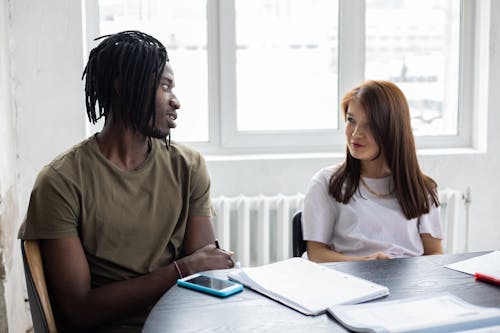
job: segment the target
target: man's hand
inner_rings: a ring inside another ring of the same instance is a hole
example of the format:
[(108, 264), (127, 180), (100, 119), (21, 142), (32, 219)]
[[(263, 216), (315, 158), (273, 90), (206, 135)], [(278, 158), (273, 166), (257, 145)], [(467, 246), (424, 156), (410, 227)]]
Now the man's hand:
[(216, 269), (226, 269), (234, 267), (234, 263), (231, 258), (233, 252), (216, 248), (215, 244), (208, 244), (189, 255), (177, 261), (180, 267), (183, 276), (191, 275), (197, 272)]

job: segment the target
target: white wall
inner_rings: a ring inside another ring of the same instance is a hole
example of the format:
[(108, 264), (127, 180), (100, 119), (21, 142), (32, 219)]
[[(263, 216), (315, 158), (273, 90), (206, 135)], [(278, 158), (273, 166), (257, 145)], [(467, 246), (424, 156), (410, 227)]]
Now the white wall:
[(20, 216), (18, 188), (18, 165), (16, 157), (16, 118), (11, 97), (11, 84), (10, 80), (11, 68), (10, 49), (11, 43), (10, 35), (9, 2), (5, 0), (0, 0), (0, 171), (0, 285), (0, 332), (25, 332), (30, 325), (30, 318), (27, 312), (24, 300), (24, 275), (21, 262), (20, 244), (16, 237), (21, 218)]
[(13, 51), (12, 58), (14, 99), (17, 116), (17, 139), (21, 180), (20, 187), (22, 198), (28, 198), (34, 179), (40, 168), (58, 154), (81, 140), (85, 135), (85, 125), (86, 118), (81, 75), (83, 70), (81, 10), (79, 1), (54, 0), (46, 1), (15, 0), (11, 2), (11, 12)]
[(22, 221), (34, 178), (42, 166), (63, 150), (80, 140), (85, 134), (85, 116), (80, 78), (82, 70), (81, 11), (78, 3), (71, 1), (16, 1), (0, 0), (0, 157), (0, 247), (1, 251), (0, 322), (0, 332), (25, 332), (31, 325), (25, 302), (25, 286), (20, 249), (17, 232)]
[[(62, 0), (41, 1), (19, 0), (13, 1), (1, 0), (0, 44), (1, 48), (0, 125), (0, 153), (2, 157), (0, 176), (0, 193), (3, 197), (10, 187), (15, 187), (18, 194), (17, 210), (24, 214), (29, 194), (37, 172), (56, 155), (85, 137), (85, 123), (86, 119), (83, 96), (83, 86), (80, 79), (84, 64), (82, 54), (81, 8), (79, 2)], [(500, 181), (496, 180), (496, 171), (500, 169), (500, 132), (497, 128), (500, 124), (500, 95), (497, 89), (500, 78), (500, 27), (497, 19), (500, 15), (500, 1), (492, 1), (491, 6), (491, 45), (490, 56), (486, 61), (489, 65), (489, 86), (484, 103), (487, 110), (487, 152), (444, 155), (422, 155), (420, 159), (424, 171), (435, 179), (441, 187), (449, 187), (463, 190), (471, 185), (473, 198), (471, 209), (470, 250), (500, 249), (500, 211), (497, 207), (500, 200)], [(281, 156), (223, 159), (207, 156), (209, 170), (212, 177), (213, 195), (264, 194), (304, 192), (311, 175), (321, 167), (341, 161), (340, 155), (319, 155)], [(0, 225), (3, 238), (9, 237), (8, 251), (15, 265), (18, 258), (13, 255), (18, 250), (13, 233), (5, 234), (5, 225)], [(13, 90), (13, 98), (9, 99), (9, 90)], [(10, 3), (10, 13), (5, 12)], [(12, 72), (10, 83), (7, 77)], [(11, 54), (6, 54), (10, 46)], [(8, 226), (12, 230), (18, 226)]]

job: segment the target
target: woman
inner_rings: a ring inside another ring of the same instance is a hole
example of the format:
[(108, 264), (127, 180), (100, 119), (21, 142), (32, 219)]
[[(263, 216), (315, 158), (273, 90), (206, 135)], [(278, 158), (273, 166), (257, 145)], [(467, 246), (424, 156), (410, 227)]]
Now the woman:
[(325, 168), (316, 173), (310, 183), (305, 200), (303, 214), (303, 235), (307, 243), (307, 253), (310, 260), (322, 262), (382, 259), (442, 253), (440, 217), (436, 183), (420, 171), (411, 127), (408, 103), (400, 89), (389, 81), (367, 81), (345, 95), (342, 104), (345, 121), (345, 132), (347, 141), (346, 160), (339, 165)]

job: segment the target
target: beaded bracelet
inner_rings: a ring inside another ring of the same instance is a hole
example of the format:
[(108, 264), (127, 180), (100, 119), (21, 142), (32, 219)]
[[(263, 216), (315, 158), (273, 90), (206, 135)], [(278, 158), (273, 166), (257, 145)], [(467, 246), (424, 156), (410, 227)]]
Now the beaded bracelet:
[(175, 266), (177, 271), (180, 278), (183, 278), (183, 276), (179, 267), (176, 261), (174, 259), (173, 263)]

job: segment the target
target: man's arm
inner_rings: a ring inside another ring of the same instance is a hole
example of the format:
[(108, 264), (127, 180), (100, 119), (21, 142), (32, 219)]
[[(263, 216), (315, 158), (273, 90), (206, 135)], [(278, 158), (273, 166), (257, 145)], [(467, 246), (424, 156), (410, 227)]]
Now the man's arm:
[(94, 326), (105, 322), (109, 322), (128, 315), (141, 311), (147, 306), (152, 304), (168, 289), (177, 281), (177, 272), (173, 264), (163, 267), (152, 273), (136, 278), (113, 283), (95, 289), (91, 289), (90, 273), (88, 265), (80, 239), (76, 237), (46, 240), (41, 241), (44, 265), (48, 287), (59, 311), (67, 322), (77, 327)]
[[(233, 252), (222, 250), (217, 250), (215, 247), (215, 237), (212, 223), (210, 217), (206, 216), (189, 216), (186, 227), (186, 231), (183, 243), (183, 258), (178, 261), (181, 271), (184, 276), (192, 274), (199, 271), (215, 269), (214, 267), (219, 264), (215, 261), (224, 260), (229, 269), (235, 265), (231, 258)], [(196, 265), (202, 265), (203, 268), (196, 270), (192, 266), (197, 264), (193, 261), (199, 260), (201, 258), (190, 256), (200, 249), (207, 246), (212, 248), (215, 255), (212, 257), (206, 257)]]
[[(161, 268), (151, 273), (135, 278), (108, 284), (91, 290), (90, 273), (87, 260), (79, 237), (70, 238), (42, 240), (42, 252), (48, 287), (60, 313), (68, 323), (77, 327), (91, 327), (134, 314), (155, 303), (165, 291), (175, 284), (178, 277), (178, 272), (173, 264)], [(213, 269), (226, 269), (234, 266), (230, 258), (231, 253), (218, 250), (213, 243), (214, 237), (210, 219), (206, 217), (191, 217), (188, 221), (185, 239), (185, 253), (188, 255), (176, 261), (184, 277), (196, 272)]]
[(212, 224), (210, 217), (206, 216), (189, 216), (187, 222), (185, 235), (183, 243), (183, 256), (191, 254), (200, 248), (206, 245), (210, 244), (214, 244), (215, 240), (215, 236)]

